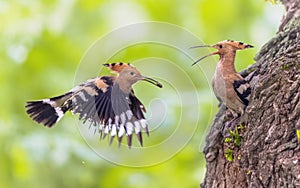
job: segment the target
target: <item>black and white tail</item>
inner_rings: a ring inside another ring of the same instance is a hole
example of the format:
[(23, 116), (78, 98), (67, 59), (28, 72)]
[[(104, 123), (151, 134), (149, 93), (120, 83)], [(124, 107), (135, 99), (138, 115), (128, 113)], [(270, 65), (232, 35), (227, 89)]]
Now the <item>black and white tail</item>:
[(51, 127), (62, 118), (65, 112), (69, 109), (64, 103), (69, 97), (71, 93), (69, 93), (56, 97), (54, 97), (49, 99), (45, 99), (37, 101), (31, 101), (27, 102), (26, 106), (25, 106), (27, 114), (35, 121), (44, 125), (44, 126)]

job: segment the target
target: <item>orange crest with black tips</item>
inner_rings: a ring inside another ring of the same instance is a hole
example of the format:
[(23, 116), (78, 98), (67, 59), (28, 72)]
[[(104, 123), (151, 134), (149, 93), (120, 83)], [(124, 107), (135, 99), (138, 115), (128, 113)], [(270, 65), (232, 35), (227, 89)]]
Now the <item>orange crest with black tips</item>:
[(224, 41), (216, 43), (219, 44), (227, 44), (232, 46), (236, 48), (237, 49), (241, 50), (243, 49), (250, 48), (254, 47), (252, 45), (246, 44), (242, 42), (231, 40), (226, 40)]
[(130, 68), (134, 68), (134, 66), (129, 63), (117, 62), (119, 63), (104, 64), (103, 65), (107, 67), (112, 70), (112, 71), (116, 73), (120, 73), (123, 69), (130, 67)]

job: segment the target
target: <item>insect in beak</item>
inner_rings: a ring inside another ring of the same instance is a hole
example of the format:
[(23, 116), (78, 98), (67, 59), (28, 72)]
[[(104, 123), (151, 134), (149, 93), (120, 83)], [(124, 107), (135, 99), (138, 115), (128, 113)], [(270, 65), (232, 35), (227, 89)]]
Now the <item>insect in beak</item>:
[(164, 86), (162, 84), (155, 80), (151, 78), (143, 76), (142, 80), (146, 81), (152, 84), (157, 86), (157, 87), (161, 88)]

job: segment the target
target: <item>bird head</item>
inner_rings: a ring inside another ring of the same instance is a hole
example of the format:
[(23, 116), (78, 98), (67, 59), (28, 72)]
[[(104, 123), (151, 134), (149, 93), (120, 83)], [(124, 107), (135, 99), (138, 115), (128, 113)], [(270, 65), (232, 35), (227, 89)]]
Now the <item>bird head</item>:
[(238, 50), (241, 50), (249, 48), (253, 48), (253, 46), (245, 43), (231, 40), (226, 40), (217, 43), (213, 45), (203, 45), (190, 47), (192, 48), (209, 47), (217, 49), (217, 51), (207, 55), (199, 59), (191, 65), (194, 65), (205, 58), (213, 55), (217, 55), (222, 56), (229, 53), (235, 53), (237, 49)]
[(141, 80), (146, 81), (155, 85), (158, 87), (162, 88), (162, 84), (157, 81), (153, 79), (142, 75), (133, 65), (120, 62), (121, 63), (104, 64), (104, 66), (108, 67), (114, 72), (118, 74), (118, 82), (124, 84), (122, 85), (130, 86), (130, 87), (135, 83)]

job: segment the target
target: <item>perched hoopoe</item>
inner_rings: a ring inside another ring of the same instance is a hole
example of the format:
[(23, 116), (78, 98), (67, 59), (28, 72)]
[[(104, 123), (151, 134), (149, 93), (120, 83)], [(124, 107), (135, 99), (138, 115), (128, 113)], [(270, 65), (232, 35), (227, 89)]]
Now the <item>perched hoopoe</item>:
[(195, 46), (191, 48), (206, 47), (211, 47), (216, 49), (219, 51), (214, 52), (203, 57), (199, 59), (192, 64), (194, 65), (205, 58), (214, 55), (219, 55), (220, 57), (212, 82), (213, 90), (216, 96), (219, 101), (224, 103), (227, 108), (231, 111), (234, 118), (230, 123), (237, 119), (244, 113), (245, 109), (249, 102), (249, 98), (251, 91), (250, 85), (240, 74), (236, 72), (234, 65), (235, 56), (236, 54), (236, 50), (241, 50), (254, 47), (252, 45), (244, 44), (244, 43), (231, 40), (226, 40), (213, 45)]
[(148, 136), (149, 133), (144, 115), (146, 111), (145, 107), (135, 95), (132, 86), (135, 82), (142, 80), (149, 82), (161, 88), (162, 86), (158, 81), (141, 75), (141, 74), (136, 68), (131, 65), (120, 62), (121, 63), (104, 64), (104, 66), (108, 67), (118, 75), (116, 76), (104, 76), (91, 79), (74, 88), (65, 94), (55, 97), (43, 100), (27, 102), (26, 109), (30, 117), (35, 121), (44, 125), (44, 126), (51, 127), (62, 118), (66, 111), (70, 111), (74, 114), (79, 114), (79, 119), (83, 119), (84, 121), (89, 121), (96, 126), (100, 134), (100, 138), (103, 138), (110, 133), (110, 144), (112, 141), (116, 134), (120, 145), (124, 133), (127, 137), (127, 141), (129, 148), (132, 144), (132, 134), (135, 132), (141, 145), (143, 145), (141, 130), (144, 129)]

